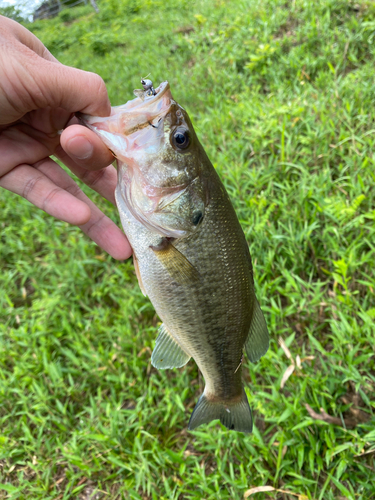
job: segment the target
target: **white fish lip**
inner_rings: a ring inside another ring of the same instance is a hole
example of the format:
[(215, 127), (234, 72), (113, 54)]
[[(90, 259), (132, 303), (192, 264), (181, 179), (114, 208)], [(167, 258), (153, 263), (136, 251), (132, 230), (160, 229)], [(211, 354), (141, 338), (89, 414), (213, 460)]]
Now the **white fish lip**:
[(142, 107), (146, 109), (151, 107), (161, 99), (170, 88), (168, 81), (164, 81), (155, 89), (156, 95), (146, 96), (143, 101), (139, 98), (132, 99), (123, 105), (117, 106), (111, 108), (111, 114), (107, 117), (99, 117), (86, 114), (79, 112), (76, 113), (76, 116), (81, 123), (89, 128), (98, 129), (93, 125), (108, 121), (109, 118), (117, 115), (120, 113), (125, 112), (142, 111)]
[(174, 101), (171, 95), (169, 83), (166, 81), (161, 83), (157, 89), (157, 95), (148, 96), (143, 100), (139, 97), (129, 101), (124, 105), (112, 107), (110, 116), (106, 117), (101, 117), (93, 116), (81, 113), (76, 113), (79, 122), (93, 131), (100, 137), (116, 158), (121, 159), (123, 153), (133, 146), (129, 143), (132, 134), (138, 130), (149, 126), (155, 119), (160, 118), (166, 115)]

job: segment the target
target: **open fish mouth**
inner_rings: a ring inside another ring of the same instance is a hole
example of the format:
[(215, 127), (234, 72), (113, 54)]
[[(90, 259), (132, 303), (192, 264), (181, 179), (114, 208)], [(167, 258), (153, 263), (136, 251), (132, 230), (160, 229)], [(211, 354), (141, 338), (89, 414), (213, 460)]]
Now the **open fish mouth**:
[(129, 101), (124, 105), (112, 107), (110, 117), (95, 117), (78, 112), (76, 115), (81, 124), (86, 126), (105, 138), (104, 132), (109, 132), (112, 134), (119, 134), (118, 123), (119, 119), (123, 125), (121, 128), (121, 135), (129, 136), (136, 131), (153, 124), (156, 118), (165, 115), (168, 111), (172, 103), (172, 98), (168, 81), (164, 81), (155, 90), (155, 94), (150, 94), (146, 91), (136, 90), (134, 92), (137, 98)]
[[(80, 123), (95, 132), (103, 141), (116, 158), (124, 162), (128, 161), (128, 152), (138, 150), (146, 146), (151, 144), (151, 149), (156, 150), (163, 139), (163, 129), (160, 125), (169, 112), (175, 102), (171, 95), (169, 83), (166, 81), (161, 83), (158, 87), (151, 92), (142, 90), (135, 90), (134, 92), (137, 97), (120, 106), (113, 107), (109, 117), (98, 117), (80, 113), (75, 113)], [(157, 134), (150, 133), (153, 129)], [(145, 135), (139, 136), (145, 131)]]

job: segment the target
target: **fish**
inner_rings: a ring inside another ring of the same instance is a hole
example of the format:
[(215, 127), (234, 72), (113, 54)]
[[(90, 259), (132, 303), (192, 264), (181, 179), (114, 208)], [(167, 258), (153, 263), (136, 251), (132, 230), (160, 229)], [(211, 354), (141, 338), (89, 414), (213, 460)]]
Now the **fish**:
[(252, 262), (245, 236), (225, 188), (201, 144), (185, 109), (173, 99), (168, 81), (163, 82), (154, 90), (151, 81), (142, 81), (144, 89), (134, 91), (136, 98), (112, 109), (110, 117), (79, 116), (80, 121), (98, 134), (117, 159), (118, 180), (115, 195), (123, 229), (132, 247), (135, 270), (142, 293), (149, 298), (162, 322), (151, 358), (152, 365), (158, 369), (181, 368), (193, 357), (204, 377), (205, 387), (190, 417), (188, 430), (217, 419), (228, 429), (248, 433), (252, 432), (253, 418), (241, 377), (244, 350), (250, 362), (255, 363), (268, 351), (269, 335), (266, 322), (255, 294)]

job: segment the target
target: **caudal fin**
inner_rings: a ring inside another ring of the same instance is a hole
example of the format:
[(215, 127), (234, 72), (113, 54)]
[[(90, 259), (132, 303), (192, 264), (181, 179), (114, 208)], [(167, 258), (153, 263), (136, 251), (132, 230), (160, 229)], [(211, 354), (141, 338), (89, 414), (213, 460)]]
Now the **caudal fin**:
[(252, 419), (252, 415), (245, 391), (243, 390), (241, 401), (233, 402), (221, 401), (223, 402), (210, 402), (203, 392), (190, 418), (188, 429), (192, 430), (202, 424), (207, 423), (218, 418), (222, 424), (229, 429), (241, 432), (248, 433), (252, 432), (252, 428), (253, 424)]

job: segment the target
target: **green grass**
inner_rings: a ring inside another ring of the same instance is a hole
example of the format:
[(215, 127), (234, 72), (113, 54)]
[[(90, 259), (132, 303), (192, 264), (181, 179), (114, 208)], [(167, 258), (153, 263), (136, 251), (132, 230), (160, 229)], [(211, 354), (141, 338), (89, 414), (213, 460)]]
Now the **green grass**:
[[(188, 418), (204, 385), (193, 361), (181, 370), (157, 371), (149, 364), (158, 321), (151, 304), (140, 293), (131, 262), (118, 263), (106, 255), (74, 227), (55, 220), (5, 190), (0, 197), (0, 422), (0, 498), (19, 499), (89, 500), (92, 490), (102, 499), (192, 500), (241, 499), (249, 487), (268, 485), (318, 500), (375, 498), (375, 455), (362, 453), (375, 449), (375, 327), (375, 105), (375, 4), (337, 0), (260, 1), (102, 0), (98, 16), (88, 6), (61, 12), (60, 17), (27, 25), (62, 62), (102, 74), (114, 105), (130, 99), (141, 78), (150, 73), (154, 83), (169, 79), (174, 97), (187, 108), (205, 148), (226, 185), (244, 229), (254, 261), (257, 292), (269, 326), (271, 341), (269, 352), (257, 365), (245, 365), (244, 376), (256, 424), (253, 435), (230, 432), (215, 423), (187, 433)], [(342, 419), (357, 418), (357, 425), (350, 429), (311, 419), (304, 405)], [(280, 390), (281, 377), (291, 363), (277, 342), (280, 335), (286, 342), (294, 359), (310, 356)], [(116, 222), (120, 220), (111, 206), (94, 194), (89, 194)], [(297, 499), (285, 493), (258, 494), (254, 498)], [(352, 401), (361, 406), (361, 411), (353, 414)]]

